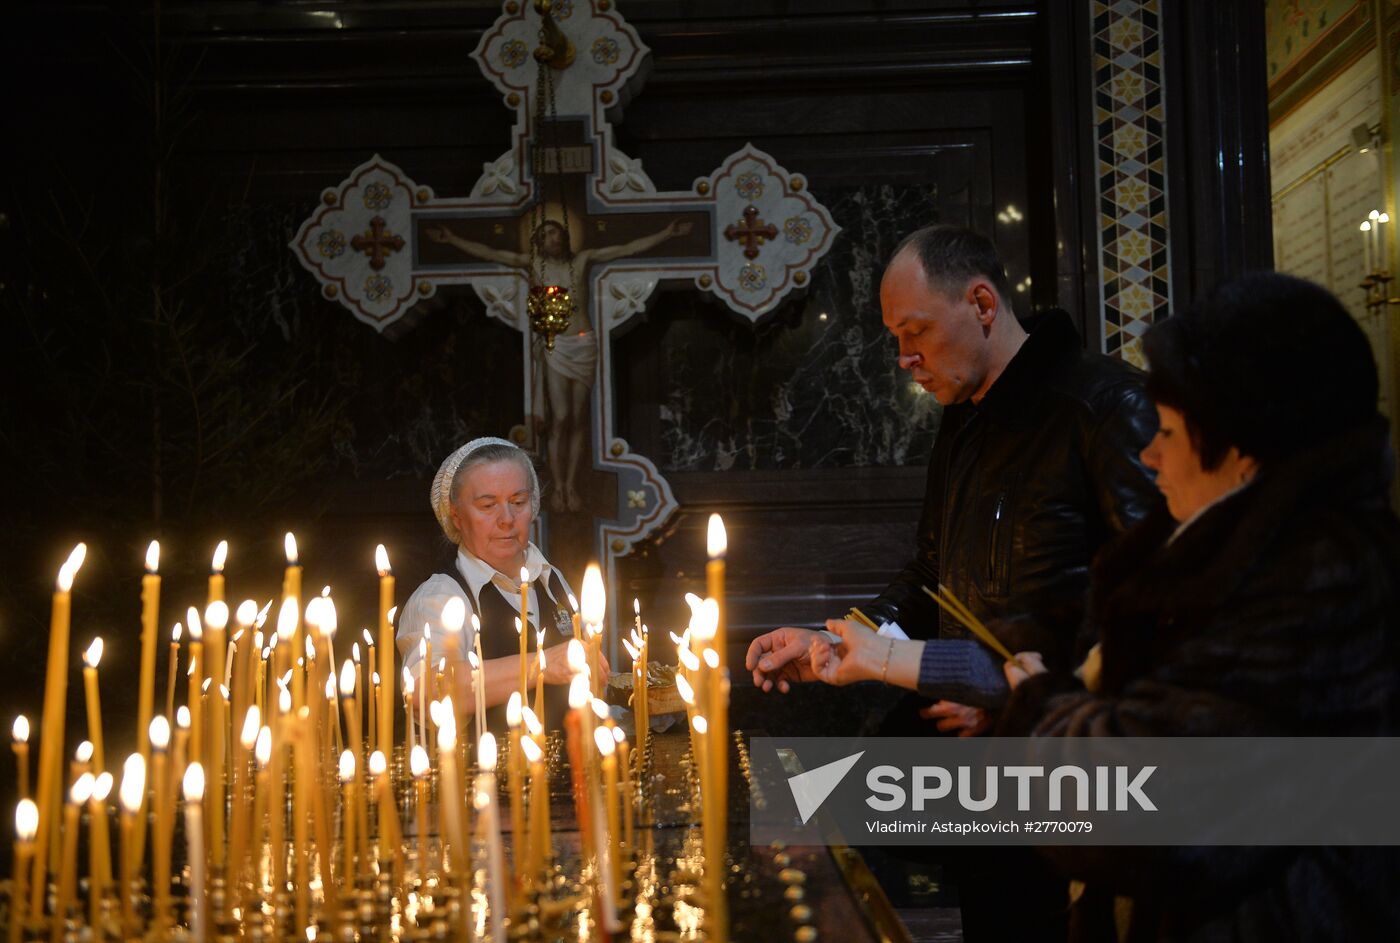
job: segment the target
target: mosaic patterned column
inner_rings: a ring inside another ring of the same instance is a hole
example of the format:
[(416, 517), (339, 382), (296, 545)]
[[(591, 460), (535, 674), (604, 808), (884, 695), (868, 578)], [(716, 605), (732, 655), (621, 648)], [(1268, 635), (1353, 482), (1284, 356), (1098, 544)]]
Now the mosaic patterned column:
[(1103, 351), (1143, 367), (1141, 336), (1157, 317), (1166, 317), (1171, 299), (1164, 77), (1159, 0), (1091, 0), (1095, 141), (1097, 168), (1100, 298)]

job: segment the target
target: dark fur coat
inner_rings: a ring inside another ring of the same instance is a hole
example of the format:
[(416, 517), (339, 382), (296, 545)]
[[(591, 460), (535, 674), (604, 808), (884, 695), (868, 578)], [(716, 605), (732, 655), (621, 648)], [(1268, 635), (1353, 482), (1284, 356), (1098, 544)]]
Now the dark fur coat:
[[(1378, 423), (1350, 431), (1262, 470), (1251, 485), (1208, 510), (1168, 546), (1175, 523), (1163, 513), (1150, 517), (1096, 560), (1088, 612), (1102, 647), (1102, 677), (1094, 694), (1063, 673), (1040, 674), (1016, 688), (997, 728), (1004, 735), (1071, 736), (1336, 736), (1396, 735), (1400, 726), (1400, 523), (1387, 504), (1393, 465), (1385, 425)], [(1061, 870), (1089, 886), (1073, 918), (1082, 939), (1112, 938), (1111, 904), (1114, 894), (1133, 898), (1131, 939), (1320, 940), (1400, 939), (1400, 849), (1338, 848), (1047, 848)]]

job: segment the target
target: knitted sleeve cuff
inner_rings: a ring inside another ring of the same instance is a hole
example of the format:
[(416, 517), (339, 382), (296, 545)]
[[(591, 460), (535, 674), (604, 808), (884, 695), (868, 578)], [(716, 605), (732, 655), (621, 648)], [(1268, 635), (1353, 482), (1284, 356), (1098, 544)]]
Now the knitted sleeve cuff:
[(978, 642), (970, 640), (930, 640), (925, 644), (920, 666), (918, 688), (920, 694), (978, 707), (997, 707), (1006, 699), (1009, 689), (998, 660)]

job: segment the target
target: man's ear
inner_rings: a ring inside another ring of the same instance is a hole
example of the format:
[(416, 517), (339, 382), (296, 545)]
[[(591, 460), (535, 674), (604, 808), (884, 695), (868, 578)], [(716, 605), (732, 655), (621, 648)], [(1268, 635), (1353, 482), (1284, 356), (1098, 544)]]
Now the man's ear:
[(986, 328), (990, 328), (994, 322), (999, 311), (999, 299), (997, 294), (990, 284), (981, 280), (974, 280), (968, 288), (968, 300), (975, 306), (979, 322)]

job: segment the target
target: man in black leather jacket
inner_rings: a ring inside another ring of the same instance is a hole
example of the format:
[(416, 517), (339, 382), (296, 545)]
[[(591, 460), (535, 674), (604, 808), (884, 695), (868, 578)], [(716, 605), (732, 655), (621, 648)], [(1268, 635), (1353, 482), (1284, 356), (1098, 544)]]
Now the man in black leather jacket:
[[(1029, 334), (1013, 315), (1003, 264), (990, 241), (968, 229), (937, 225), (914, 232), (899, 245), (881, 283), (883, 322), (899, 342), (900, 365), (945, 408), (932, 453), (915, 556), (888, 588), (862, 610), (877, 622), (892, 622), (914, 638), (968, 638), (919, 587), (945, 585), (982, 620), (1029, 614), (1052, 634), (1047, 655), (1067, 664), (1093, 641), (1074, 639), (1081, 620), (1089, 563), (1096, 550), (1156, 508), (1161, 500), (1138, 456), (1156, 430), (1156, 417), (1138, 370), (1120, 360), (1085, 352), (1068, 314), (1058, 309), (1035, 317)], [(805, 629), (781, 628), (754, 640), (746, 662), (760, 688), (786, 690), (789, 682), (813, 680), (806, 658), (812, 635)], [(939, 729), (967, 728), (950, 715)]]
[[(982, 620), (1029, 615), (1018, 623), (1035, 629), (1028, 638), (1009, 637), (1013, 650), (1037, 650), (1067, 669), (1094, 640), (1078, 640), (1090, 561), (1097, 549), (1157, 508), (1160, 498), (1138, 456), (1156, 431), (1156, 416), (1138, 371), (1122, 361), (1085, 352), (1068, 314), (1054, 310), (1033, 320), (1029, 334), (1013, 315), (1003, 264), (990, 240), (966, 229), (936, 225), (911, 234), (898, 247), (881, 282), (883, 323), (899, 341), (900, 365), (945, 408), (931, 458), (915, 557), (880, 596), (862, 610), (877, 622), (894, 623), (915, 639), (968, 637), (920, 588), (945, 585)], [(1024, 849), (963, 849), (942, 863), (959, 886), (966, 940), (1058, 940), (1065, 936), (1066, 885)], [(745, 662), (758, 687), (787, 691), (790, 682), (815, 680), (807, 658), (812, 632), (786, 626), (754, 640)], [(989, 724), (979, 708), (927, 700), (901, 703), (883, 723), (881, 733), (917, 736), (934, 720), (939, 731), (975, 735)]]

